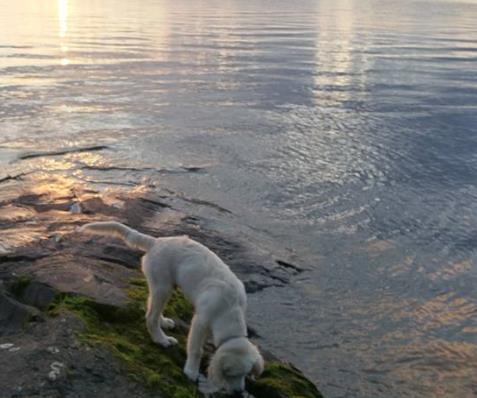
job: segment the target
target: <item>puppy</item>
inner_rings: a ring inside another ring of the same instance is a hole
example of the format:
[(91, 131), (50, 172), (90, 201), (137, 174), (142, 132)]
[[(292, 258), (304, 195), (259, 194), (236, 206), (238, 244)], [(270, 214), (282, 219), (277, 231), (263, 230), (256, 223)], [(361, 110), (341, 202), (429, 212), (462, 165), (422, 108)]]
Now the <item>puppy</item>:
[(164, 347), (168, 347), (177, 343), (176, 339), (165, 334), (163, 329), (174, 327), (174, 321), (161, 315), (166, 303), (176, 285), (180, 287), (184, 295), (194, 306), (195, 311), (188, 336), (187, 347), (187, 358), (183, 372), (193, 381), (198, 381), (200, 362), (207, 334), (211, 333), (216, 350), (209, 364), (207, 384), (209, 392), (225, 389), (231, 393), (242, 393), (245, 388), (245, 377), (250, 373), (258, 377), (264, 369), (264, 361), (257, 348), (248, 340), (245, 316), (246, 306), (246, 293), (242, 283), (222, 260), (213, 252), (201, 244), (185, 236), (156, 238), (143, 234), (117, 222), (96, 222), (81, 226), (80, 232), (110, 236), (121, 238), (129, 246), (146, 252), (142, 259), (142, 270), (146, 278), (149, 290), (146, 317), (147, 328), (154, 342)]

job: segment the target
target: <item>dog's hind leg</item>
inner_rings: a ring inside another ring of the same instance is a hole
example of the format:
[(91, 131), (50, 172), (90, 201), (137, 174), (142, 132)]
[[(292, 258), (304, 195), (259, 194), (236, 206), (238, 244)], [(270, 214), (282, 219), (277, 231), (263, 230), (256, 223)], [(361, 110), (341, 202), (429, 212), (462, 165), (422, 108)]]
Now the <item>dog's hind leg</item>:
[(172, 292), (173, 286), (172, 281), (165, 275), (161, 275), (161, 268), (157, 268), (152, 260), (146, 255), (142, 261), (142, 269), (148, 285), (149, 294), (147, 302), (146, 321), (147, 328), (153, 341), (165, 347), (176, 344), (177, 340), (173, 337), (166, 335), (161, 328), (161, 326), (173, 326), (173, 321), (163, 317), (162, 312)]
[(172, 319), (162, 316), (161, 315), (160, 323), (162, 328), (167, 329), (171, 329), (175, 327), (175, 321)]
[[(162, 311), (171, 293), (172, 287), (156, 286), (149, 293), (146, 316), (146, 325), (153, 341), (164, 347), (168, 347), (177, 343), (177, 341), (174, 337), (166, 335), (160, 326), (169, 318), (162, 318)], [(159, 322), (161, 319), (161, 325)]]
[(207, 325), (196, 315), (193, 316), (187, 342), (187, 359), (184, 368), (184, 372), (191, 380), (196, 381), (199, 375), (200, 362), (203, 352), (203, 347), (207, 334)]

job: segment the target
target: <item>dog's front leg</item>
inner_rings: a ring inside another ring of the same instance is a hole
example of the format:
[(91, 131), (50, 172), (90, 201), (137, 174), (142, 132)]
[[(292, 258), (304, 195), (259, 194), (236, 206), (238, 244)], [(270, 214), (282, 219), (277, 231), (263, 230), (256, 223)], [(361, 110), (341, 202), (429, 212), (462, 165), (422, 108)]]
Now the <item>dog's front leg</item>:
[(200, 362), (207, 333), (207, 325), (195, 314), (192, 320), (187, 343), (187, 359), (184, 368), (184, 373), (193, 381), (197, 381), (199, 376)]

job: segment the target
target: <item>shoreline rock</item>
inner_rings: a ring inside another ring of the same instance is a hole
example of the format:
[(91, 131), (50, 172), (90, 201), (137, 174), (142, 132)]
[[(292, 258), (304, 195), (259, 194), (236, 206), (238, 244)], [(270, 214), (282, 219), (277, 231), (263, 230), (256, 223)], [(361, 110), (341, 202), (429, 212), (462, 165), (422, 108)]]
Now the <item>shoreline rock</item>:
[[(32, 179), (17, 187), (18, 194), (0, 202), (0, 343), (11, 344), (19, 350), (1, 356), (0, 365), (5, 371), (0, 376), (0, 388), (7, 397), (105, 396), (124, 397), (179, 397), (194, 396), (196, 387), (183, 377), (181, 370), (185, 357), (184, 344), (191, 310), (178, 294), (168, 307), (170, 313), (182, 326), (175, 332), (181, 344), (176, 352), (164, 352), (149, 339), (143, 322), (146, 289), (139, 271), (140, 254), (111, 239), (94, 239), (74, 233), (77, 226), (89, 221), (115, 219), (154, 236), (186, 234), (208, 246), (219, 254), (243, 280), (249, 293), (269, 287), (286, 285), (291, 277), (303, 270), (286, 260), (270, 258), (246, 243), (227, 238), (208, 228), (206, 220), (182, 212), (170, 203), (175, 197), (155, 195), (145, 189), (101, 193), (75, 185), (70, 186), (53, 181), (47, 185)], [(269, 364), (262, 378), (249, 384), (249, 390), (256, 398), (321, 397), (320, 392), (295, 368), (268, 355)], [(76, 203), (81, 211), (70, 211)], [(15, 379), (15, 372), (20, 372), (22, 376)]]

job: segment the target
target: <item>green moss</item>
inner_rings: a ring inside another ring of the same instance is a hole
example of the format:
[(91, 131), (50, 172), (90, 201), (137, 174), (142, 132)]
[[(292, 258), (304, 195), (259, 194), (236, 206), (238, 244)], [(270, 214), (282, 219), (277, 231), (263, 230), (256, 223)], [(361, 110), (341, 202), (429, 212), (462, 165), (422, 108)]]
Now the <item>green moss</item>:
[(9, 289), (12, 294), (16, 297), (18, 298), (22, 296), (26, 289), (30, 284), (32, 281), (31, 277), (24, 275), (22, 275), (17, 278), (9, 285)]
[[(180, 341), (178, 345), (165, 349), (153, 343), (147, 331), (144, 318), (147, 295), (147, 287), (144, 280), (132, 280), (128, 294), (131, 300), (125, 308), (119, 308), (100, 304), (86, 297), (74, 295), (62, 295), (50, 310), (50, 314), (54, 315), (66, 310), (75, 313), (84, 321), (85, 329), (79, 336), (81, 340), (90, 344), (100, 344), (110, 349), (125, 365), (130, 376), (137, 381), (172, 398), (188, 398), (202, 395), (196, 392), (196, 387), (184, 376), (182, 369), (186, 359), (185, 347), (188, 327), (178, 326), (173, 330), (168, 332)], [(317, 398), (321, 397), (315, 386), (305, 378), (299, 371), (288, 365), (273, 362), (268, 363), (262, 377), (248, 385), (249, 391), (257, 398)], [(175, 290), (165, 310), (165, 315), (174, 319), (189, 322), (192, 316), (192, 307), (185, 299), (179, 290)]]
[(255, 397), (278, 398), (320, 398), (322, 396), (313, 383), (306, 379), (302, 373), (291, 365), (277, 362), (268, 362), (262, 375), (257, 381), (250, 383), (248, 389)]
[[(178, 398), (194, 396), (196, 388), (181, 372), (186, 358), (185, 345), (186, 331), (179, 327), (169, 333), (178, 339), (181, 344), (165, 349), (152, 342), (146, 328), (144, 316), (147, 293), (147, 286), (143, 280), (134, 280), (128, 292), (131, 299), (127, 307), (121, 308), (100, 304), (87, 297), (74, 295), (62, 295), (50, 310), (51, 315), (58, 314), (65, 310), (73, 312), (84, 321), (85, 329), (79, 336), (81, 340), (90, 344), (100, 344), (107, 347), (124, 363), (129, 374), (133, 379), (161, 392), (168, 397)], [(192, 307), (185, 300), (180, 292), (176, 291), (170, 301), (165, 312), (168, 316), (178, 319), (190, 319), (192, 315)]]

